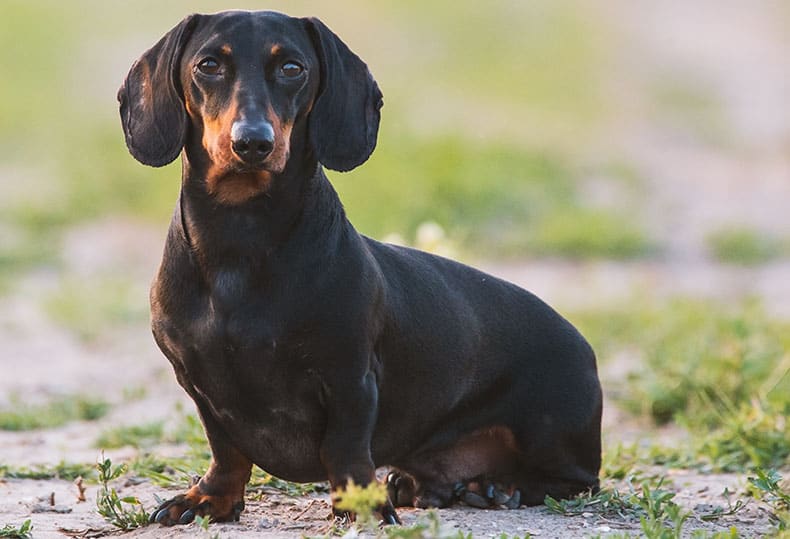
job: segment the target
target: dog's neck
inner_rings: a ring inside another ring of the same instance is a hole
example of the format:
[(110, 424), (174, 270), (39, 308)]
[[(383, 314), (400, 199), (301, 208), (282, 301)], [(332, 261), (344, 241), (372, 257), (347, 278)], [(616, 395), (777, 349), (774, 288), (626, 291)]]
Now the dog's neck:
[(173, 225), (181, 229), (184, 238), (202, 269), (209, 275), (232, 266), (243, 266), (251, 269), (271, 266), (280, 258), (300, 255), (309, 256), (313, 245), (325, 243), (340, 234), (346, 221), (344, 212), (337, 195), (316, 160), (301, 162), (298, 167), (286, 168), (283, 174), (274, 176), (267, 191), (243, 203), (234, 205), (222, 204), (208, 193), (199, 171), (184, 157), (183, 162), (183, 178), (176, 218)]

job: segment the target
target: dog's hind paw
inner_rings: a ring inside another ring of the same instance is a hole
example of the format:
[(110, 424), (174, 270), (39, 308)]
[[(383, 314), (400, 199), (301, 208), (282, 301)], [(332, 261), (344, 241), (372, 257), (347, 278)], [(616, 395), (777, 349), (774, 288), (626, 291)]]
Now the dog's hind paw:
[(474, 481), (465, 485), (461, 483), (456, 484), (454, 491), (455, 496), (464, 503), (470, 506), (483, 509), (495, 508), (516, 509), (521, 506), (521, 493), (519, 489), (507, 489), (493, 483), (489, 483), (481, 484)]

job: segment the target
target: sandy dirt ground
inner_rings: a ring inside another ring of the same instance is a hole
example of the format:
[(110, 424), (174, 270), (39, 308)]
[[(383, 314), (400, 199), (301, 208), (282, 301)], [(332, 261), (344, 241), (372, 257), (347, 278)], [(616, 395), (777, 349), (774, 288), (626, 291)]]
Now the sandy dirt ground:
[[(650, 201), (644, 216), (655, 236), (669, 249), (660, 260), (619, 263), (600, 262), (523, 261), (516, 263), (481, 263), (484, 269), (519, 283), (560, 308), (596, 307), (648, 296), (693, 295), (734, 301), (757, 295), (772, 314), (790, 317), (790, 261), (785, 259), (753, 268), (726, 267), (713, 262), (703, 243), (708, 232), (721, 225), (735, 222), (773, 231), (790, 231), (790, 119), (786, 99), (790, 94), (789, 33), (775, 11), (781, 3), (649, 1), (608, 1), (602, 9), (619, 12), (615, 24), (634, 46), (621, 52), (622, 71), (613, 65), (613, 86), (625, 86), (623, 106), (633, 108), (632, 121), (613, 127), (608, 150), (629, 156), (645, 175)], [(33, 401), (54, 394), (88, 392), (116, 404), (108, 416), (96, 422), (71, 424), (57, 429), (16, 433), (0, 432), (0, 463), (15, 466), (60, 462), (94, 462), (98, 455), (94, 440), (105, 427), (174, 420), (176, 406), (192, 409), (143, 324), (119, 330), (87, 344), (51, 321), (41, 308), (41, 299), (58, 284), (48, 273), (27, 276), (0, 305), (0, 402), (13, 392)], [(63, 257), (70, 273), (86, 280), (119, 272), (134, 278), (143, 294), (158, 262), (165, 231), (120, 219), (84, 225), (67, 233)], [(35, 537), (90, 537), (113, 533), (95, 511), (96, 485), (88, 485), (86, 502), (77, 502), (77, 487), (63, 480), (0, 480), (0, 525), (33, 520)], [(730, 145), (705, 145), (681, 135), (674, 123), (651, 117), (637, 96), (652, 74), (670, 66), (702, 80), (719, 101), (731, 135)], [(590, 513), (572, 517), (555, 516), (543, 507), (504, 511), (485, 511), (460, 507), (438, 511), (443, 526), (485, 537), (506, 534), (565, 538), (628, 531), (637, 535), (640, 524), (626, 518), (604, 519)], [(330, 532), (328, 495), (291, 497), (276, 491), (267, 491), (250, 500), (239, 524), (216, 524), (210, 530), (222, 537), (292, 537)], [(744, 500), (745, 476), (704, 474), (690, 471), (670, 471), (670, 478), (680, 503), (698, 515), (715, 506), (727, 507), (725, 488)], [(707, 524), (694, 516), (685, 529), (720, 531), (736, 525), (744, 537), (761, 536), (769, 530), (766, 511), (753, 501), (743, 511)], [(604, 421), (606, 442), (676, 436), (628, 421), (613, 407), (607, 408)], [(136, 495), (151, 509), (155, 494), (164, 498), (175, 494), (147, 483), (129, 484), (115, 484), (122, 495)], [(165, 529), (149, 527), (129, 533), (128, 537), (183, 537), (208, 536), (194, 526)], [(132, 458), (136, 451), (128, 448), (106, 452), (116, 463)], [(425, 511), (401, 510), (406, 524), (425, 517)], [(184, 447), (164, 446), (148, 449), (163, 455), (178, 455)], [(144, 397), (125, 401), (123, 390), (145, 387)], [(589, 189), (607, 204), (607, 195), (596, 192), (594, 178)]]

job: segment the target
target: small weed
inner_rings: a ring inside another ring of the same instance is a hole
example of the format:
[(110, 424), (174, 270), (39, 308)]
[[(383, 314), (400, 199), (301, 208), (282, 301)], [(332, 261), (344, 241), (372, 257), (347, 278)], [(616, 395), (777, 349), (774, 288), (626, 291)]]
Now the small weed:
[(728, 509), (721, 506), (716, 506), (709, 512), (697, 515), (698, 518), (703, 521), (715, 521), (725, 516), (732, 516), (748, 505), (749, 501), (744, 502), (743, 500), (737, 499), (733, 505), (731, 498), (732, 493), (726, 487), (721, 495), (727, 499)]
[(0, 538), (27, 539), (32, 538), (31, 530), (33, 528), (31, 519), (27, 519), (18, 527), (9, 524), (0, 528)]
[(144, 454), (131, 461), (129, 468), (136, 476), (147, 478), (155, 485), (163, 487), (182, 487), (187, 486), (194, 475), (198, 475), (197, 470), (192, 470), (182, 465), (182, 461), (175, 459), (165, 459), (149, 454)]
[(790, 423), (786, 420), (790, 412), (790, 402), (781, 405), (757, 399), (736, 406), (730, 403), (722, 395), (719, 406), (713, 407), (720, 415), (720, 426), (695, 442), (697, 454), (711, 462), (714, 468), (726, 471), (740, 471), (750, 467), (767, 467), (784, 465), (790, 455)]
[(683, 511), (673, 500), (675, 493), (670, 492), (659, 489), (651, 490), (647, 484), (643, 484), (640, 495), (635, 502), (644, 510), (645, 515), (640, 517), (640, 523), (643, 531), (649, 539), (679, 539), (683, 525), (691, 514)]
[(557, 500), (547, 495), (543, 503), (549, 510), (555, 513), (567, 516), (579, 515), (586, 512), (592, 512), (607, 516), (623, 516), (636, 510), (631, 497), (611, 488), (604, 488), (596, 493), (587, 492), (570, 499)]
[(204, 517), (196, 514), (194, 521), (195, 525), (202, 530), (203, 534), (210, 539), (220, 539), (219, 532), (212, 535), (209, 535), (210, 531), (210, 526), (212, 523), (210, 514)]
[(112, 525), (124, 531), (148, 525), (149, 515), (138, 498), (131, 496), (121, 498), (114, 488), (109, 488), (109, 483), (127, 472), (127, 467), (123, 464), (114, 468), (110, 459), (105, 459), (103, 455), (101, 459), (97, 464), (100, 486), (97, 496), (97, 512)]
[(204, 531), (208, 532), (211, 522), (211, 515), (204, 516), (196, 515), (194, 521), (196, 525)]
[(382, 484), (375, 481), (370, 482), (367, 486), (363, 487), (356, 484), (352, 480), (347, 483), (344, 489), (338, 489), (332, 493), (332, 497), (333, 505), (338, 509), (356, 514), (356, 523), (364, 529), (370, 528), (371, 529), (375, 528), (377, 523), (374, 518), (374, 511), (383, 505), (387, 500), (387, 494), (386, 487)]
[(63, 396), (43, 405), (36, 405), (21, 403), (15, 396), (11, 400), (12, 409), (0, 410), (0, 430), (19, 431), (58, 427), (75, 420), (86, 420), (91, 421), (101, 418), (108, 412), (110, 405), (104, 400), (79, 396)]
[(753, 496), (768, 504), (772, 510), (772, 519), (778, 527), (779, 531), (783, 532), (790, 531), (790, 489), (781, 485), (782, 478), (775, 470), (755, 469), (756, 477), (748, 477)]
[(643, 533), (650, 539), (661, 539), (678, 538), (685, 522), (691, 514), (682, 510), (673, 500), (675, 493), (662, 489), (663, 479), (659, 479), (652, 487), (648, 481), (642, 482), (639, 488), (630, 487), (630, 493), (622, 493), (612, 488), (605, 488), (596, 493), (587, 493), (568, 500), (557, 500), (547, 495), (544, 503), (550, 511), (567, 516), (576, 515), (588, 512), (597, 513), (606, 517), (618, 517), (628, 519), (639, 518)]

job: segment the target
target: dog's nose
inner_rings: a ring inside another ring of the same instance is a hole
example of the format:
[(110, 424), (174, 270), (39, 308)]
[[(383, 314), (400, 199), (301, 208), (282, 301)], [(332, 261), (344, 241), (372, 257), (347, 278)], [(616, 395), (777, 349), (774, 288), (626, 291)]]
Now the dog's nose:
[(272, 125), (267, 122), (250, 123), (243, 121), (238, 121), (233, 124), (231, 131), (231, 143), (233, 152), (243, 161), (249, 163), (261, 163), (271, 152), (274, 145), (274, 131)]

